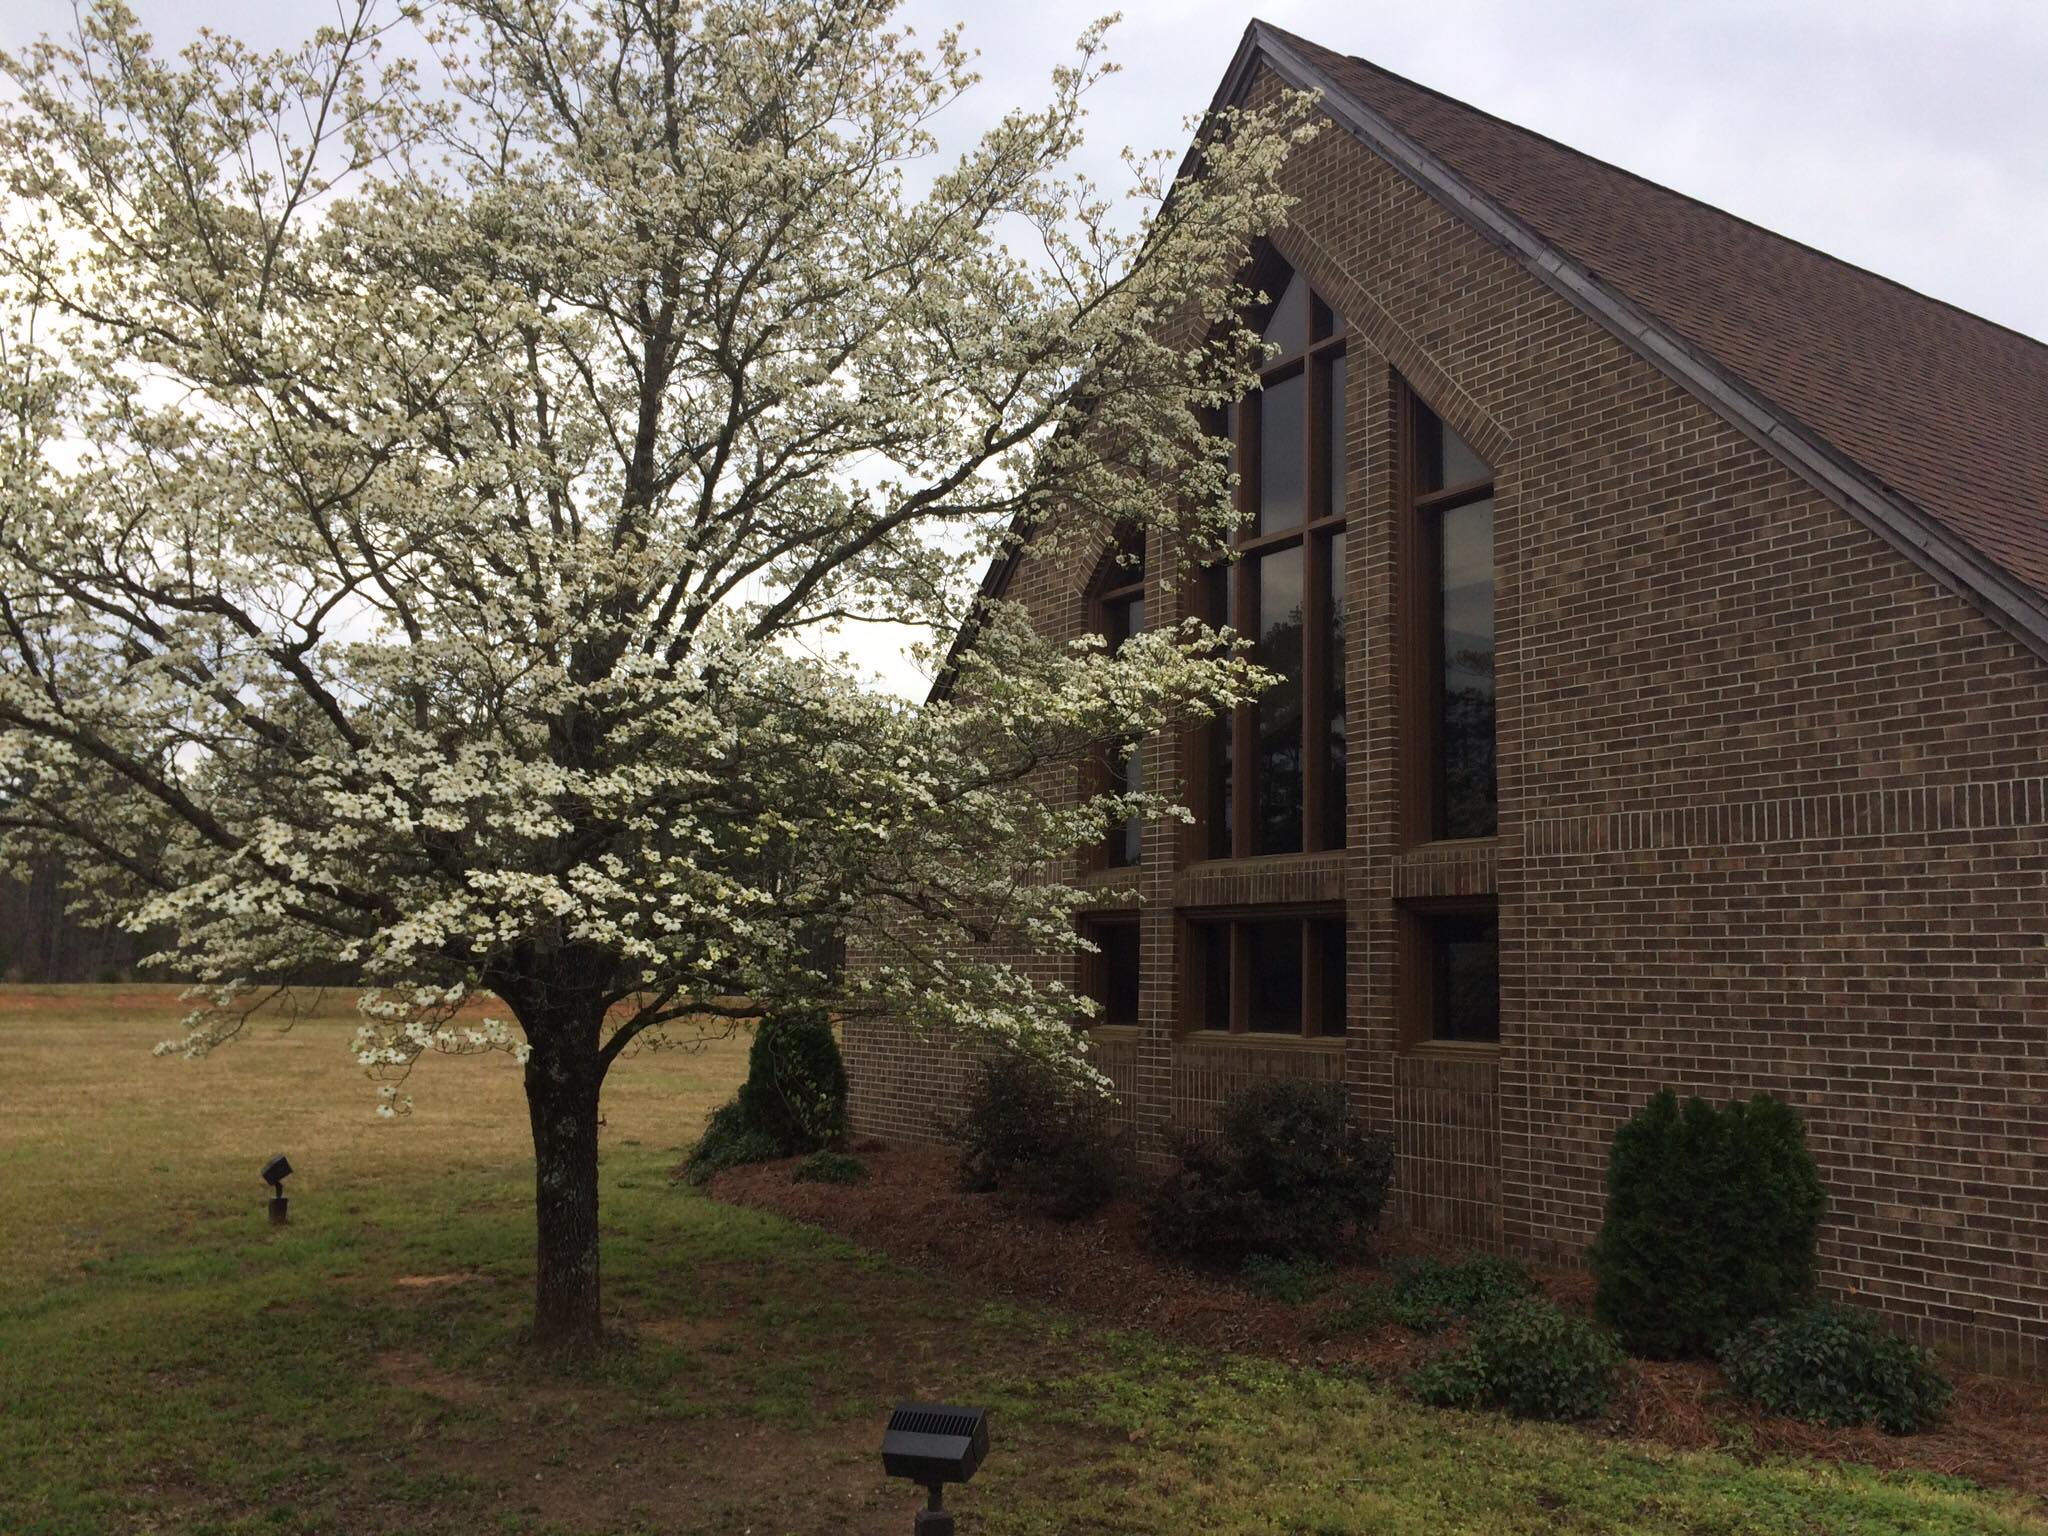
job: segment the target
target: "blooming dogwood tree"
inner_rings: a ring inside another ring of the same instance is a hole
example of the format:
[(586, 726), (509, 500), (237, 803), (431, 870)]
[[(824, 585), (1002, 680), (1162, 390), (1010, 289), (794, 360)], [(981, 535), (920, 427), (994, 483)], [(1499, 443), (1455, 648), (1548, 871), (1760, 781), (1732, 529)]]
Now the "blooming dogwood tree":
[[(197, 1054), (235, 1034), (260, 989), (341, 964), (364, 979), (362, 1060), (400, 1073), (425, 1051), (508, 1050), (522, 1063), (537, 1164), (537, 1338), (574, 1345), (598, 1332), (597, 1134), (600, 1086), (621, 1055), (691, 1023), (809, 999), (1060, 1053), (1078, 1002), (995, 957), (1071, 942), (1075, 894), (1043, 871), (1125, 813), (1167, 814), (1157, 794), (1063, 802), (1039, 793), (1048, 770), (1248, 698), (1258, 679), (1218, 636), (1193, 628), (1149, 633), (1118, 649), (1048, 642), (971, 579), (1007, 542), (1078, 551), (1131, 529), (1171, 528), (1199, 548), (1228, 530), (1228, 469), (1200, 414), (1246, 389), (1260, 349), (1241, 323), (1243, 253), (1286, 209), (1274, 177), (1307, 118), (1301, 101), (1206, 122), (1188, 162), (1131, 158), (1137, 218), (1071, 171), (1088, 87), (1107, 69), (1095, 28), (1040, 110), (1013, 112), (954, 161), (939, 162), (932, 119), (974, 79), (953, 34), (926, 50), (889, 26), (889, 0), (464, 0), (428, 15), (357, 10), (295, 51), (263, 55), (211, 34), (166, 60), (117, 0), (86, 9), (76, 38), (5, 60), (12, 93), (0, 119), (0, 403), (0, 831), (12, 856), (64, 854), (83, 900), (152, 932), (204, 989), (180, 1048)], [(922, 707), (869, 688), (821, 642), (831, 628), (883, 622), (951, 638), (959, 685)], [(839, 929), (874, 957), (849, 995), (816, 961), (818, 934)], [(388, 59), (391, 28), (406, 28), (422, 64)]]

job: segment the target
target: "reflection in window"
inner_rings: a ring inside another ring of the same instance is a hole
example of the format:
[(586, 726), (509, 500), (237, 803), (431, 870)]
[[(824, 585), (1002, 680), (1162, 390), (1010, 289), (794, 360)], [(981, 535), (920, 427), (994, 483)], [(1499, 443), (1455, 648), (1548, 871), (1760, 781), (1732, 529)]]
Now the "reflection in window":
[[(1143, 541), (1137, 536), (1121, 541), (1105, 558), (1095, 582), (1095, 625), (1112, 651), (1143, 630), (1145, 621)], [(1110, 753), (1099, 778), (1104, 792), (1114, 794), (1137, 793), (1144, 789), (1143, 743), (1133, 742), (1123, 751)], [(1138, 864), (1142, 856), (1142, 820), (1132, 815), (1110, 828), (1101, 851), (1101, 862), (1113, 867)]]
[(1281, 678), (1260, 696), (1256, 705), (1258, 728), (1256, 853), (1298, 852), (1302, 846), (1303, 778), (1301, 769), (1303, 685), (1303, 547), (1298, 544), (1257, 558), (1260, 627), (1255, 662)]
[(1097, 953), (1082, 955), (1082, 991), (1098, 1005), (1097, 1023), (1108, 1025), (1134, 1025), (1139, 1022), (1141, 993), (1139, 925), (1135, 917), (1118, 917), (1087, 921), (1082, 928), (1083, 936), (1097, 947)]
[(1242, 467), (1235, 563), (1205, 571), (1196, 588), (1201, 617), (1252, 638), (1254, 659), (1281, 679), (1255, 703), (1207, 730), (1207, 747), (1198, 753), (1193, 797), (1205, 830), (1199, 850), (1208, 857), (1278, 854), (1344, 846), (1344, 777), (1348, 764), (1344, 690), (1342, 521), (1348, 463), (1346, 447), (1344, 321), (1298, 274), (1282, 272), (1262, 285), (1280, 295), (1263, 333), (1282, 349), (1242, 407), (1224, 412), (1221, 428), (1232, 437), (1232, 463)]
[(1347, 1015), (1347, 958), (1343, 922), (1334, 916), (1290, 914), (1253, 918), (1196, 917), (1187, 924), (1190, 1023), (1194, 1028), (1217, 1031), (1333, 1037), (1344, 1033)]
[(1413, 734), (1417, 750), (1407, 754), (1414, 781), (1403, 786), (1407, 822), (1415, 839), (1491, 837), (1498, 827), (1496, 742), (1494, 505), (1490, 467), (1424, 403), (1410, 393), (1406, 399), (1411, 424), (1406, 475), (1404, 560), (1419, 562), (1421, 569), (1404, 577), (1403, 590), (1414, 595), (1404, 610), (1409, 677), (1403, 729)]
[(1492, 911), (1454, 914), (1433, 914), (1422, 918), (1428, 995), (1423, 1004), (1428, 1039), (1467, 1043), (1496, 1042), (1500, 1036), (1499, 955), (1498, 917)]

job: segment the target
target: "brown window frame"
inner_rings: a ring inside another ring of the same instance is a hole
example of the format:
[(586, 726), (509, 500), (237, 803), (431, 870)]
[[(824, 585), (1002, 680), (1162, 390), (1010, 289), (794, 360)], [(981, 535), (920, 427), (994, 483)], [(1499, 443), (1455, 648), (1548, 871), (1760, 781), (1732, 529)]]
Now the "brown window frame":
[[(1229, 545), (1235, 557), (1228, 567), (1218, 564), (1194, 571), (1187, 606), (1209, 624), (1227, 624), (1241, 636), (1257, 638), (1260, 621), (1258, 584), (1243, 574), (1255, 570), (1257, 558), (1300, 545), (1303, 553), (1302, 760), (1301, 853), (1335, 851), (1347, 845), (1342, 826), (1331, 837), (1330, 704), (1342, 657), (1334, 653), (1331, 553), (1333, 538), (1346, 532), (1348, 507), (1330, 481), (1331, 431), (1346, 431), (1327, 407), (1333, 363), (1347, 356), (1349, 324), (1308, 281), (1273, 258), (1261, 284), (1270, 290), (1295, 277), (1303, 283), (1307, 294), (1306, 342), (1301, 348), (1273, 358), (1261, 369), (1259, 386), (1235, 406), (1234, 453), (1238, 523)], [(1197, 730), (1189, 757), (1191, 802), (1201, 813), (1190, 831), (1189, 860), (1257, 857), (1257, 796), (1258, 704), (1252, 702)], [(1261, 475), (1260, 399), (1265, 390), (1299, 375), (1304, 379), (1303, 519), (1290, 528), (1270, 533), (1257, 532)], [(1223, 731), (1230, 732), (1230, 843), (1221, 848), (1221, 786), (1217, 783)], [(1346, 414), (1356, 389), (1347, 379)], [(1225, 599), (1219, 604), (1213, 586), (1222, 585)]]
[[(1147, 566), (1142, 536), (1120, 536), (1103, 556), (1087, 591), (1087, 621), (1090, 632), (1107, 639), (1111, 636), (1110, 612), (1115, 605), (1138, 601), (1146, 604), (1148, 621), (1150, 605), (1146, 592)], [(1113, 823), (1085, 857), (1085, 867), (1093, 870), (1135, 868), (1143, 863), (1142, 828), (1137, 858), (1124, 857), (1128, 822)], [(1089, 764), (1083, 788), (1084, 795), (1112, 792), (1121, 777), (1115, 764), (1106, 758)], [(1131, 750), (1143, 749), (1140, 741)], [(1136, 564), (1127, 563), (1135, 554)]]
[(1406, 901), (1397, 906), (1397, 977), (1398, 1037), (1403, 1047), (1455, 1051), (1498, 1051), (1502, 1040), (1498, 1031), (1492, 1040), (1458, 1040), (1439, 1035), (1446, 999), (1440, 995), (1437, 960), (1438, 931), (1445, 920), (1484, 918), (1493, 922), (1499, 944), (1500, 904), (1497, 897), (1479, 897)]
[[(1486, 477), (1434, 490), (1423, 490), (1424, 472), (1421, 437), (1425, 411), (1442, 423), (1443, 417), (1396, 372), (1393, 376), (1397, 444), (1395, 517), (1397, 714), (1397, 823), (1401, 842), (1408, 847), (1447, 839), (1443, 737), (1443, 664), (1438, 649), (1443, 623), (1439, 576), (1443, 514), (1495, 496), (1499, 470), (1492, 468)], [(1454, 840), (1479, 841), (1498, 835), (1498, 782), (1495, 831)], [(1498, 595), (1498, 566), (1496, 557), (1495, 599)]]
[[(1348, 1024), (1348, 926), (1342, 905), (1211, 907), (1180, 913), (1182, 1033), (1214, 1038), (1277, 1040), (1344, 1040)], [(1301, 929), (1302, 1022), (1298, 1031), (1263, 1031), (1250, 1028), (1250, 923), (1295, 922)], [(1206, 997), (1205, 959), (1198, 930), (1224, 928), (1229, 949), (1229, 1028), (1220, 1030), (1210, 1025), (1203, 1013)], [(1325, 1028), (1327, 1009), (1324, 967), (1332, 934), (1339, 947), (1340, 974), (1344, 975), (1347, 1007), (1334, 1028)]]

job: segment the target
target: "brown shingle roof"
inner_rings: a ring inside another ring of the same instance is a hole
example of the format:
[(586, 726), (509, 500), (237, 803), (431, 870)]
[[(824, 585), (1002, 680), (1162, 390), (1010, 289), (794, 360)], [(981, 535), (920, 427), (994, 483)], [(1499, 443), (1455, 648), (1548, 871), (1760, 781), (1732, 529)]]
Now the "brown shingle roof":
[(1256, 22), (1246, 47), (1268, 35), (1306, 59), (1335, 89), (1412, 141), (1481, 196), (1796, 423), (1895, 497), (1908, 503), (2036, 594), (2048, 594), (2048, 347), (1387, 72)]

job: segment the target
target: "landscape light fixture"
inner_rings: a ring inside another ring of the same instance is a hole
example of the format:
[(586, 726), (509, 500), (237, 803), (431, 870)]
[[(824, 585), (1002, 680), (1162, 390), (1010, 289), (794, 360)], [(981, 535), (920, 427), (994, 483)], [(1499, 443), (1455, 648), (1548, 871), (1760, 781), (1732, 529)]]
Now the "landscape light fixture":
[(927, 1507), (915, 1514), (915, 1536), (954, 1536), (953, 1515), (943, 1508), (943, 1487), (948, 1483), (967, 1483), (988, 1452), (987, 1410), (946, 1405), (901, 1403), (892, 1411), (883, 1441), (882, 1458), (888, 1476), (906, 1478), (927, 1488), (929, 1496)]
[(283, 1191), (283, 1180), (291, 1174), (293, 1170), (286, 1156), (280, 1153), (269, 1159), (263, 1166), (261, 1173), (262, 1180), (271, 1187), (273, 1193), (268, 1205), (270, 1222), (274, 1227), (288, 1224), (288, 1202)]

